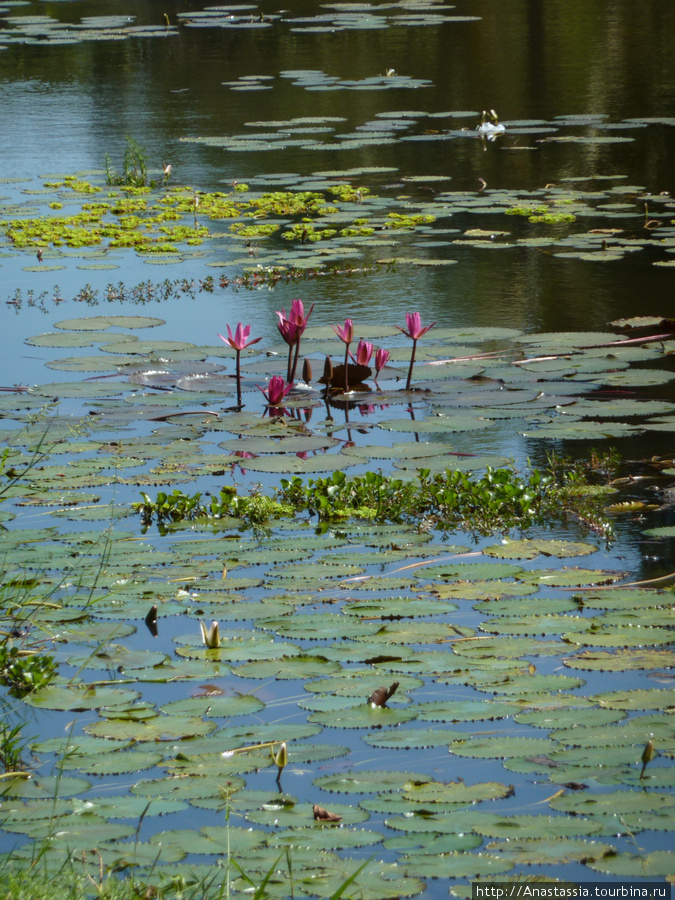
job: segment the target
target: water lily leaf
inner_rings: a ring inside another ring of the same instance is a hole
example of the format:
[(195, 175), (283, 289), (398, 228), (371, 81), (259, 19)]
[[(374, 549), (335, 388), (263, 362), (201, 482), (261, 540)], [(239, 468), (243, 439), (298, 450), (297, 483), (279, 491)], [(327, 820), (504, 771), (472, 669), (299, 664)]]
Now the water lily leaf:
[[(529, 615), (533, 608), (533, 601), (526, 595), (523, 599), (508, 597), (501, 599), (489, 599), (473, 604), (473, 609), (482, 614), (497, 616), (520, 616)], [(538, 615), (551, 615), (574, 612), (578, 612), (578, 605), (569, 597), (536, 597), (536, 611)]]
[(361, 704), (343, 709), (312, 713), (308, 718), (309, 722), (320, 724), (326, 727), (349, 728), (381, 728), (396, 725), (416, 718), (417, 712), (413, 707), (397, 708), (375, 706), (371, 703), (363, 702)]
[(585, 650), (574, 656), (563, 660), (564, 665), (572, 668), (593, 671), (627, 671), (641, 669), (671, 668), (675, 666), (675, 651), (654, 649), (640, 649), (618, 648), (612, 651), (592, 650)]
[(128, 328), (142, 328), (153, 327), (166, 324), (165, 320), (160, 318), (141, 316), (111, 315), (109, 316), (94, 316), (64, 320), (54, 323), (54, 327), (66, 330), (87, 331), (95, 331), (104, 330), (111, 327)]
[[(613, 422), (593, 422), (585, 420), (574, 422), (565, 422), (561, 421), (548, 425), (543, 425), (533, 429), (528, 429), (522, 432), (525, 437), (549, 438), (563, 440), (581, 440), (585, 439), (600, 440), (604, 438), (614, 438), (628, 436), (632, 434), (639, 434), (641, 430), (639, 426)], [(607, 378), (602, 383), (616, 385), (615, 381)]]
[(415, 573), (417, 577), (433, 579), (458, 580), (463, 582), (484, 580), (499, 579), (514, 576), (523, 572), (523, 567), (507, 563), (479, 562), (473, 562), (469, 563), (457, 561), (447, 561), (449, 562), (422, 566), (416, 569)]
[(587, 861), (587, 865), (592, 869), (606, 874), (627, 877), (645, 878), (659, 876), (671, 876), (675, 862), (675, 851), (669, 850), (658, 850), (647, 854), (632, 854), (628, 852), (607, 855)]
[(467, 414), (463, 415), (458, 414), (453, 416), (436, 416), (419, 420), (401, 419), (391, 419), (379, 422), (379, 427), (383, 429), (404, 432), (427, 433), (447, 433), (452, 432), (456, 433), (487, 428), (493, 425), (492, 421), (471, 416)]
[(473, 640), (469, 639), (454, 644), (453, 649), (456, 654), (467, 657), (489, 659), (499, 658), (506, 659), (518, 659), (524, 656), (533, 656), (537, 657), (562, 654), (566, 652), (565, 644), (554, 641), (545, 641), (533, 638), (519, 637), (479, 637)]
[(417, 705), (418, 717), (424, 721), (452, 722), (491, 720), (513, 716), (520, 708), (518, 704), (505, 701), (479, 700), (449, 700), (445, 701), (433, 701)]
[(564, 641), (581, 645), (619, 647), (654, 645), (672, 642), (672, 631), (666, 628), (648, 627), (643, 628), (638, 623), (622, 628), (609, 625), (599, 627), (593, 624), (584, 632), (567, 632), (562, 635)]
[(221, 696), (193, 697), (181, 700), (171, 701), (160, 707), (160, 711), (172, 716), (194, 716), (212, 718), (217, 718), (251, 714), (265, 708), (265, 704), (252, 694), (241, 694), (233, 696)]
[(357, 460), (350, 460), (341, 454), (333, 455), (323, 454), (307, 458), (303, 458), (296, 456), (291, 457), (279, 455), (260, 457), (245, 460), (245, 469), (255, 472), (264, 472), (284, 474), (306, 474), (337, 471), (359, 464)]
[[(598, 708), (594, 705), (587, 702), (585, 705), (564, 709), (545, 709), (522, 712), (514, 717), (515, 721), (549, 730), (575, 728), (578, 723), (582, 725), (587, 717), (592, 717), (593, 723), (600, 726), (617, 722), (625, 718), (626, 714), (620, 711)], [(552, 736), (557, 739), (557, 735)]]
[[(314, 819), (312, 803), (297, 803), (293, 804), (281, 803), (274, 799), (267, 802), (259, 808), (248, 810), (245, 815), (247, 820), (258, 824), (293, 829), (299, 828), (302, 832), (314, 829), (318, 832), (340, 830), (329, 824), (323, 825)], [(343, 825), (352, 825), (366, 821), (369, 817), (367, 813), (357, 807), (331, 802), (329, 811), (341, 817)], [(322, 849), (339, 849), (336, 847), (325, 847)], [(377, 835), (376, 841), (381, 840), (381, 835)], [(300, 845), (305, 847), (306, 838)], [(367, 839), (365, 843), (373, 843)], [(353, 846), (359, 846), (358, 841)], [(289, 836), (289, 831), (284, 833)]]
[(486, 621), (480, 625), (480, 630), (490, 633), (499, 634), (544, 635), (567, 633), (578, 630), (582, 631), (588, 627), (589, 620), (579, 616), (559, 615), (534, 615), (505, 617)]
[(594, 746), (644, 745), (651, 739), (657, 741), (659, 748), (665, 752), (673, 745), (668, 714), (652, 716), (637, 716), (619, 725), (604, 725), (596, 724), (595, 720), (586, 721), (583, 715), (579, 717), (578, 731), (574, 726), (559, 731), (554, 737), (571, 746), (580, 746), (587, 749)]
[(289, 659), (274, 660), (270, 661), (262, 660), (250, 662), (233, 669), (233, 673), (238, 676), (248, 678), (289, 680), (298, 679), (307, 679), (340, 671), (340, 665), (321, 656), (299, 655)]
[(562, 558), (587, 555), (596, 551), (597, 547), (589, 543), (568, 541), (552, 540), (524, 539), (514, 541), (505, 539), (500, 543), (483, 548), (482, 552), (489, 556), (513, 559), (533, 559), (540, 555)]
[(526, 581), (540, 584), (544, 586), (558, 587), (588, 585), (607, 584), (617, 581), (624, 576), (622, 573), (599, 570), (590, 570), (564, 567), (558, 570), (553, 569), (547, 570), (534, 570), (518, 577), (522, 581)]
[[(217, 798), (220, 805), (224, 802), (219, 789), (219, 782), (205, 775), (197, 776), (185, 775), (173, 776), (165, 776), (160, 779), (148, 781), (139, 781), (130, 788), (132, 794), (138, 794), (141, 798), (154, 797), (160, 797), (175, 800), (186, 800), (190, 801), (197, 798)], [(226, 787), (229, 791), (234, 792), (242, 788), (245, 784), (244, 779), (234, 775), (228, 774), (227, 779), (221, 786)]]
[(414, 599), (405, 597), (397, 598), (378, 599), (359, 601), (353, 600), (343, 607), (342, 612), (346, 615), (368, 618), (395, 619), (422, 616), (448, 614), (457, 610), (457, 606), (452, 603), (445, 603), (435, 600)]
[(472, 738), (452, 742), (449, 746), (450, 753), (461, 756), (467, 756), (477, 758), (495, 758), (504, 759), (508, 757), (527, 757), (544, 755), (555, 747), (555, 742), (540, 738), (536, 738), (501, 736), (497, 738)]
[(514, 838), (502, 843), (493, 842), (488, 844), (486, 849), (493, 853), (524, 865), (557, 865), (568, 862), (581, 861), (592, 866), (593, 862), (601, 859), (606, 856), (614, 856), (615, 850), (611, 845), (569, 837), (557, 837), (556, 839), (544, 838)]
[(429, 878), (460, 878), (465, 877), (476, 879), (509, 871), (513, 867), (513, 863), (509, 860), (485, 853), (449, 852), (438, 855), (430, 854), (421, 854), (405, 855), (401, 857), (400, 863), (409, 874)]
[(344, 640), (351, 639), (355, 637), (371, 637), (377, 633), (381, 627), (381, 622), (366, 622), (332, 613), (309, 613), (290, 618), (284, 617), (266, 620), (259, 620), (258, 625), (262, 628), (273, 631), (282, 636), (308, 640), (326, 639), (339, 637)]
[(383, 837), (380, 833), (363, 829), (330, 828), (326, 827), (319, 829), (314, 825), (302, 827), (296, 827), (294, 822), (294, 827), (284, 832), (277, 833), (267, 839), (270, 846), (313, 849), (318, 851), (329, 850), (341, 850), (372, 845), (381, 842)]
[(579, 816), (569, 817), (562, 816), (530, 815), (501, 816), (490, 814), (484, 814), (474, 827), (475, 831), (488, 837), (505, 838), (511, 841), (544, 836), (549, 839), (557, 838), (578, 837), (585, 835), (604, 835), (613, 833), (613, 829), (604, 824), (600, 819), (590, 819)]
[(121, 720), (113, 721), (105, 721), (85, 726), (84, 731), (88, 734), (113, 740), (127, 740), (132, 739), (140, 742), (178, 739), (208, 734), (216, 729), (216, 724), (212, 722), (205, 722), (199, 719), (187, 716), (170, 715), (172, 716), (158, 716), (153, 719), (140, 722), (133, 722)]
[(490, 800), (510, 796), (513, 792), (513, 786), (491, 782), (480, 783), (469, 786), (461, 782), (443, 783), (432, 781), (406, 789), (403, 794), (404, 798), (423, 804), (448, 803), (466, 806), (485, 800)]
[(64, 758), (63, 769), (77, 769), (87, 774), (96, 775), (111, 775), (128, 774), (155, 767), (163, 758), (163, 754), (150, 751), (134, 751), (124, 750), (111, 753), (91, 754), (70, 754)]
[(109, 706), (119, 706), (130, 702), (141, 697), (138, 692), (126, 688), (100, 687), (90, 687), (86, 685), (60, 685), (52, 684), (42, 688), (38, 691), (25, 697), (25, 701), (38, 708), (59, 710), (78, 711), (97, 709)]
[(405, 790), (407, 786), (417, 783), (423, 784), (429, 782), (430, 778), (424, 774), (404, 771), (361, 770), (350, 772), (320, 776), (312, 780), (315, 786), (331, 792), (346, 793), (366, 793), (400, 791)]
[(71, 776), (54, 775), (56, 776), (35, 776), (29, 779), (9, 779), (0, 783), (0, 795), (4, 798), (49, 799), (57, 796), (62, 799), (84, 793), (90, 789), (92, 783), (84, 779)]
[(64, 816), (59, 819), (56, 830), (52, 821), (38, 820), (31, 823), (27, 823), (20, 829), (23, 833), (36, 839), (48, 839), (56, 845), (63, 844), (71, 852), (77, 852), (95, 849), (101, 841), (108, 839), (114, 840), (131, 836), (135, 830), (133, 826), (109, 822), (106, 818), (89, 813), (70, 816)]
[(376, 748), (399, 749), (420, 749), (447, 745), (451, 741), (463, 738), (463, 733), (455, 730), (426, 728), (426, 729), (417, 728), (399, 729), (394, 732), (363, 736), (364, 742)]
[(523, 597), (537, 592), (538, 588), (534, 583), (528, 584), (522, 582), (509, 582), (481, 580), (472, 582), (460, 581), (438, 584), (433, 585), (433, 593), (441, 598), (451, 598), (469, 600), (483, 600), (498, 599), (508, 597)]
[(259, 846), (263, 841), (263, 833), (244, 828), (233, 826), (229, 824), (225, 826), (207, 826), (198, 831), (187, 829), (160, 832), (150, 837), (150, 842), (159, 846), (168, 845), (175, 846), (188, 853), (222, 855), (227, 854), (229, 847), (229, 852), (236, 853)]
[(621, 817), (625, 815), (646, 812), (654, 812), (675, 804), (675, 796), (669, 794), (649, 793), (633, 791), (621, 790), (603, 794), (591, 794), (587, 791), (581, 792), (577, 791), (566, 793), (551, 800), (549, 805), (554, 809), (568, 812), (572, 810), (577, 814), (588, 816), (607, 814), (616, 817)]
[[(305, 691), (330, 694), (334, 696), (360, 697), (365, 702), (372, 692), (381, 686), (386, 679), (386, 675), (380, 672), (373, 672), (372, 666), (366, 669), (349, 669), (340, 674), (312, 681), (305, 684)], [(405, 692), (424, 686), (423, 679), (410, 675), (402, 675), (399, 679), (399, 697)]]

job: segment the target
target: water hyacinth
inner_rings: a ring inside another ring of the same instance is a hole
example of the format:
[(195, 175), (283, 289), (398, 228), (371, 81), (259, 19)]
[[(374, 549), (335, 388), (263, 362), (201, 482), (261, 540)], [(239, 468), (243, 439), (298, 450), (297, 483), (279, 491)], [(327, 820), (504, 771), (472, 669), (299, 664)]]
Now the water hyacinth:
[(413, 345), (406, 385), (406, 390), (410, 390), (412, 375), (415, 359), (417, 341), (436, 324), (436, 321), (425, 327), (421, 325), (421, 317), (419, 312), (414, 313), (406, 313), (406, 322), (407, 328), (405, 329), (398, 325), (394, 326), (413, 341)]

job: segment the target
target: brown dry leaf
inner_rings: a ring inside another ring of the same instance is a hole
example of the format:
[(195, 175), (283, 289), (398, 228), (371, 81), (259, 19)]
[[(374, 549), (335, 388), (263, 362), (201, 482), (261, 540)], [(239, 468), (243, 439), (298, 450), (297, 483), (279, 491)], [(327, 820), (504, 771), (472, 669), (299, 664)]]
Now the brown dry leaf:
[(313, 819), (321, 821), (337, 822), (342, 821), (342, 817), (331, 812), (315, 804), (312, 806), (313, 812)]

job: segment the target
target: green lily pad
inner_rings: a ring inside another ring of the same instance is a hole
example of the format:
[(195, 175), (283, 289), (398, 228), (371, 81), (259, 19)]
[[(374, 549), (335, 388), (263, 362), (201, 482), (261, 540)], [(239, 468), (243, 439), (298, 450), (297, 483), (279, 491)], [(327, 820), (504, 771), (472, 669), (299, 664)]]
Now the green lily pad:
[(402, 791), (416, 784), (423, 784), (429, 782), (430, 778), (424, 774), (404, 771), (362, 770), (355, 770), (351, 772), (344, 772), (340, 774), (320, 776), (312, 780), (315, 786), (331, 792), (346, 793), (370, 793), (386, 791)]
[(142, 328), (153, 327), (165, 324), (165, 320), (159, 318), (140, 316), (112, 315), (110, 316), (95, 316), (65, 320), (54, 323), (54, 327), (66, 330), (85, 331), (95, 331), (104, 330), (111, 327), (128, 328)]
[(587, 555), (596, 551), (597, 547), (591, 544), (583, 542), (561, 541), (552, 541), (532, 539), (526, 539), (514, 541), (505, 539), (500, 543), (484, 548), (482, 552), (490, 556), (512, 559), (533, 559), (540, 555), (562, 558)]

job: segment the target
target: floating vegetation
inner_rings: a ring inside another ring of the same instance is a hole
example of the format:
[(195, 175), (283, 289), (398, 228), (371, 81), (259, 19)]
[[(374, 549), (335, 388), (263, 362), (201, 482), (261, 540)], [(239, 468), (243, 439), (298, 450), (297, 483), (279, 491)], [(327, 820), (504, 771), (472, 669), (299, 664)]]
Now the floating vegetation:
[[(0, 225), (11, 248), (37, 254), (38, 262), (23, 269), (41, 274), (67, 266), (78, 255), (87, 260), (78, 267), (114, 268), (124, 250), (133, 250), (149, 263), (166, 265), (198, 254), (207, 257), (205, 265), (230, 269), (218, 280), (221, 287), (250, 288), (329, 275), (374, 271), (381, 266), (410, 265), (432, 267), (452, 265), (469, 250), (550, 249), (558, 258), (610, 263), (646, 249), (665, 256), (671, 251), (663, 219), (652, 219), (636, 234), (638, 218), (644, 219), (645, 191), (630, 185), (595, 190), (551, 185), (531, 192), (484, 189), (469, 193), (434, 189), (433, 201), (422, 196), (437, 179), (419, 177), (409, 185), (420, 196), (386, 197), (362, 184), (362, 175), (391, 171), (375, 167), (317, 172), (311, 182), (285, 190), (252, 191), (250, 184), (233, 182), (228, 192), (204, 193), (183, 185), (142, 186), (149, 176), (142, 151), (129, 138), (122, 176), (115, 175), (109, 165), (107, 180), (124, 184), (107, 186), (79, 175), (48, 181), (57, 196), (77, 202), (80, 210), (64, 216), (61, 203), (47, 202), (49, 213), (37, 216), (32, 208), (9, 207)], [(492, 216), (495, 227), (455, 229), (446, 227), (455, 214)], [(183, 139), (235, 149), (240, 137)], [(275, 125), (282, 136), (285, 126), (305, 127), (301, 118), (287, 122), (249, 122), (251, 127)], [(530, 234), (514, 228), (504, 216), (528, 219)], [(265, 132), (244, 140), (258, 142), (262, 149), (277, 143)], [(198, 291), (215, 287), (212, 275), (195, 281)], [(223, 246), (239, 255), (223, 262)], [(669, 264), (667, 259), (653, 259), (653, 264)], [(76, 299), (87, 303), (87, 290)], [(5, 302), (21, 303), (19, 295)], [(415, 233), (414, 245), (406, 236)]]

